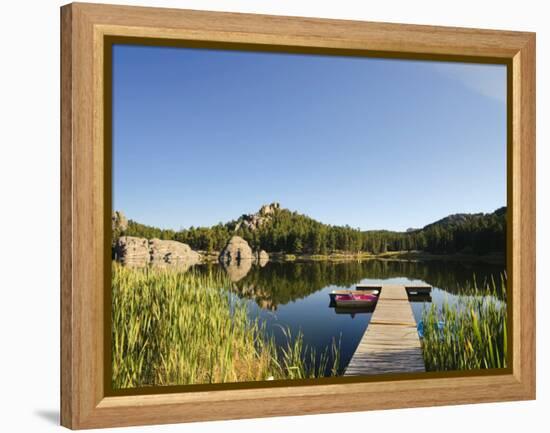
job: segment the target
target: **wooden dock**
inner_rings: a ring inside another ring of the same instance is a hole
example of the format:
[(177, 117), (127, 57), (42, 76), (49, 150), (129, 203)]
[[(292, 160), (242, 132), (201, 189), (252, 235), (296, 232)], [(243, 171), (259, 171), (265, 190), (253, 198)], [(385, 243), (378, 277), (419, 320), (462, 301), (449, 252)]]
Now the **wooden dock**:
[(371, 375), (394, 373), (424, 372), (425, 368), (420, 341), (417, 330), (416, 324), (408, 297), (407, 288), (403, 285), (383, 285), (374, 312), (365, 332), (345, 372), (344, 376)]

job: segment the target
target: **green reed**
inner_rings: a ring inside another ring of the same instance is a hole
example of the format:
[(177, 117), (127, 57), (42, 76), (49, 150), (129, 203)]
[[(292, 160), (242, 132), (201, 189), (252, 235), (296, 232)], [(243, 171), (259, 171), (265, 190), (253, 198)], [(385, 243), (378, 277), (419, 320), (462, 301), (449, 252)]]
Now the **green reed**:
[(339, 371), (339, 347), (334, 342), (330, 354), (328, 348), (318, 357), (314, 350), (305, 346), (301, 332), (293, 338), (288, 330), (283, 330), (288, 341), (282, 348), (278, 348), (273, 337), (269, 335), (263, 323), (249, 317), (246, 303), (224, 289), (232, 285), (224, 275), (212, 273), (201, 275), (192, 271), (184, 272), (169, 269), (127, 268), (113, 262), (112, 273), (112, 381), (114, 389), (156, 385), (179, 385), (316, 377), (325, 375), (326, 370), (335, 376)]
[(333, 339), (330, 349), (326, 347), (319, 355), (314, 348), (310, 348), (304, 344), (303, 335), (300, 331), (294, 339), (289, 328), (281, 328), (283, 335), (287, 341), (286, 346), (280, 347), (280, 361), (282, 370), (286, 372), (289, 379), (301, 379), (323, 377), (329, 369), (329, 364), (331, 361), (329, 376), (335, 376), (339, 374), (340, 364), (340, 339), (338, 343)]
[(494, 281), (489, 282), (483, 291), (474, 283), (466, 294), (458, 296), (457, 304), (451, 305), (446, 301), (440, 309), (434, 304), (423, 310), (422, 318), (424, 325), (423, 352), (426, 369), (430, 371), (463, 370), (495, 368), (503, 368), (507, 366), (507, 318), (506, 295), (506, 277), (502, 276), (502, 290), (498, 290)]

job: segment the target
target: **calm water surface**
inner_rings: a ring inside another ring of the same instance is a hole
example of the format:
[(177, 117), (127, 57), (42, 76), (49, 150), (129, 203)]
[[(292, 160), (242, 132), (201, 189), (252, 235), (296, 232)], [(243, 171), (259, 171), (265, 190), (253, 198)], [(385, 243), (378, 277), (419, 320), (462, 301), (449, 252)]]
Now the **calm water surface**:
[(357, 283), (372, 284), (427, 284), (433, 287), (430, 302), (411, 302), (417, 324), (421, 318), (422, 310), (431, 303), (441, 306), (445, 302), (456, 303), (456, 295), (463, 293), (476, 281), (478, 287), (483, 287), (493, 279), (498, 285), (505, 266), (481, 263), (465, 263), (441, 261), (410, 262), (379, 260), (370, 260), (361, 262), (332, 263), (328, 262), (284, 263), (269, 262), (262, 267), (247, 263), (231, 269), (225, 269), (218, 265), (202, 265), (198, 267), (201, 272), (226, 272), (233, 282), (229, 290), (248, 302), (250, 317), (261, 319), (280, 345), (286, 341), (281, 328), (289, 329), (294, 337), (300, 330), (304, 336), (304, 342), (319, 353), (336, 341), (340, 344), (341, 358), (340, 367), (347, 366), (372, 316), (372, 312), (365, 311), (352, 314), (336, 310), (330, 306), (329, 294), (333, 289), (354, 288)]

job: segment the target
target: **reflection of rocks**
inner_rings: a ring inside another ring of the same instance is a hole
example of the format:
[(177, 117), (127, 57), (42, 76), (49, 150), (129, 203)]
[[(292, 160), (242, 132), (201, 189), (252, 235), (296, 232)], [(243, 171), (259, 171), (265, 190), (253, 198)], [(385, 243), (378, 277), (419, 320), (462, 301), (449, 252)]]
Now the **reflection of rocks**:
[(194, 251), (186, 244), (175, 241), (155, 239), (149, 240), (143, 238), (128, 236), (122, 236), (116, 241), (115, 248), (115, 259), (125, 265), (132, 266), (145, 266), (150, 264), (156, 266), (171, 265), (175, 265), (184, 270), (200, 261), (200, 255)]
[(259, 307), (265, 310), (276, 311), (277, 309), (277, 304), (272, 298), (272, 293), (261, 288), (254, 283), (249, 283), (245, 281), (239, 284), (235, 284), (233, 287), (239, 294), (241, 297), (245, 297), (249, 299), (253, 299)]
[(261, 250), (257, 252), (256, 253), (256, 259), (259, 266), (264, 267), (267, 263), (269, 260), (269, 256), (265, 250)]
[(117, 241), (115, 247), (115, 258), (125, 265), (132, 266), (144, 266), (148, 264), (150, 260), (149, 244), (147, 239), (129, 236), (122, 236)]
[(235, 261), (228, 263), (222, 263), (224, 269), (232, 282), (236, 282), (244, 278), (250, 271), (252, 267), (253, 260), (249, 259), (243, 259), (239, 261)]
[(238, 236), (233, 236), (229, 241), (225, 247), (220, 253), (219, 260), (223, 263), (239, 262), (241, 260), (249, 260), (256, 259), (250, 247), (246, 241), (242, 238)]
[(277, 309), (277, 304), (272, 298), (272, 292), (264, 290), (255, 283), (244, 280), (239, 283), (232, 286), (235, 291), (239, 294), (239, 296), (254, 300), (259, 307), (265, 310), (276, 311)]
[(187, 244), (171, 240), (153, 239), (149, 241), (150, 254), (152, 263), (156, 263), (179, 264), (183, 263), (191, 265), (198, 263), (200, 259), (200, 255), (191, 249)]
[(269, 299), (261, 299), (257, 301), (257, 303), (260, 307), (261, 308), (265, 310), (276, 311), (277, 309), (277, 304), (274, 303), (273, 300)]

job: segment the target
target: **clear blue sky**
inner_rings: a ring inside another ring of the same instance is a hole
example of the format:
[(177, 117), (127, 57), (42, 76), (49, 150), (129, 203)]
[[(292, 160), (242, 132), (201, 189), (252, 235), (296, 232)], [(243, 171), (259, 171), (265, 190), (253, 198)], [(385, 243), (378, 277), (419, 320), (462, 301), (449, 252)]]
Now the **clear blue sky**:
[(117, 45), (113, 49), (113, 209), (122, 210), (128, 217), (145, 224), (174, 229), (225, 222), (273, 201), (326, 223), (370, 229), (403, 230), (410, 227), (421, 227), (454, 212), (489, 212), (506, 204), (506, 71), (505, 66), (380, 59), (243, 52)]

